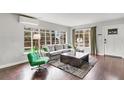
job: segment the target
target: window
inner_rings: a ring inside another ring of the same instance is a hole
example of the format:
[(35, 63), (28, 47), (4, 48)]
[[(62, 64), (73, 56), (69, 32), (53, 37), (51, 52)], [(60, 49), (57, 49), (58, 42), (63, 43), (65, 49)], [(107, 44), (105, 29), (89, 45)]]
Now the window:
[[(66, 42), (66, 32), (63, 32), (51, 30), (42, 29), (27, 27), (25, 25), (24, 32), (24, 52), (27, 52), (31, 50), (31, 48), (36, 47), (42, 48), (42, 45), (51, 44), (65, 44)], [(41, 36), (40, 40), (37, 40), (33, 39), (33, 35), (36, 34), (38, 34), (39, 32)]]
[(46, 30), (46, 44), (51, 44), (51, 32), (48, 30)]
[(89, 40), (90, 42), (90, 33), (89, 30), (85, 31), (84, 35), (85, 33), (85, 47), (89, 47), (90, 46), (89, 42), (90, 44)]
[(35, 48), (33, 47), (39, 48), (39, 40), (37, 39), (33, 39), (34, 34), (38, 34), (40, 32), (36, 31), (32, 31), (32, 34), (33, 46), (31, 47)]
[(64, 44), (66, 44), (67, 40), (66, 42), (67, 38), (66, 39), (67, 35), (66, 37), (67, 33), (65, 32), (63, 32), (64, 36), (63, 38), (64, 40)]
[(53, 30), (49, 31), (51, 30), (46, 30), (40, 29), (41, 37), (40, 44), (41, 46), (47, 44), (65, 44), (66, 42), (66, 32), (55, 31)]
[(56, 44), (55, 39), (55, 31), (51, 31), (51, 39), (52, 37), (51, 41), (52, 39), (52, 44)]
[(86, 48), (90, 47), (90, 29), (82, 29), (80, 30), (76, 30), (75, 33), (75, 43), (76, 47), (83, 48), (84, 47), (88, 47)]
[(24, 52), (27, 52), (31, 50), (31, 48), (35, 47), (39, 47), (39, 43), (38, 40), (34, 40), (33, 37), (33, 35), (39, 33), (38, 29), (34, 28), (26, 27), (24, 29)]
[(55, 33), (56, 44), (60, 44), (60, 34), (57, 30)]
[(25, 49), (23, 50), (27, 51), (31, 50), (31, 32), (25, 31), (24, 36), (24, 47)]
[(45, 45), (45, 30), (40, 29), (41, 38), (40, 41), (40, 45)]
[(60, 44), (65, 44), (66, 42), (66, 32), (61, 32), (60, 35)]

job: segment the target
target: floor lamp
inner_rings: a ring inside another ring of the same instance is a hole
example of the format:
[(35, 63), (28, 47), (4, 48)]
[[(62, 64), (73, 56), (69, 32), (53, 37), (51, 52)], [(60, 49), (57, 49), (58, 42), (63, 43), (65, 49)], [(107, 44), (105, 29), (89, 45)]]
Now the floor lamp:
[[(34, 34), (33, 37), (34, 40), (38, 40), (38, 44), (39, 42), (39, 41), (41, 38), (40, 34), (36, 33), (38, 34)], [(36, 47), (39, 51), (40, 49), (39, 43), (37, 48), (37, 41), (35, 41), (35, 49)]]

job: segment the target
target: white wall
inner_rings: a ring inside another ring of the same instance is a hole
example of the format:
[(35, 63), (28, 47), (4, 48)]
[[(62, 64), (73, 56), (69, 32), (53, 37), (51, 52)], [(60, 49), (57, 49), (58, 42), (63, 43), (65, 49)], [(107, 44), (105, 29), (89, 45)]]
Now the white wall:
[[(23, 24), (20, 24), (19, 21), (19, 16), (15, 14), (7, 14), (9, 13), (4, 14), (0, 13), (0, 68), (3, 65), (13, 64), (21, 61), (27, 60), (27, 58), (25, 54), (24, 53), (24, 28)], [(51, 23), (43, 21), (40, 21), (40, 26), (43, 27), (50, 29), (52, 29), (60, 31), (67, 31), (69, 34), (69, 27), (64, 26)]]
[(23, 29), (23, 25), (19, 24), (18, 20), (18, 16), (17, 15), (7, 14), (0, 14), (0, 66), (3, 65), (8, 64), (12, 64), (16, 62), (25, 60), (23, 45), (24, 47), (24, 40), (23, 35), (24, 37)]
[[(120, 24), (124, 24), (124, 18), (120, 18), (122, 19), (119, 19), (107, 21), (95, 23), (83, 25), (73, 27), (70, 29), (79, 28), (85, 28), (95, 26), (97, 26), (97, 43), (98, 49), (98, 53), (102, 55), (104, 54), (104, 41), (103, 40), (104, 36), (102, 30), (103, 26), (106, 26)], [(98, 35), (98, 34), (102, 34), (103, 35)], [(123, 33), (124, 35), (124, 32)], [(72, 44), (72, 41), (71, 42)], [(124, 49), (123, 48), (123, 50), (124, 50)]]

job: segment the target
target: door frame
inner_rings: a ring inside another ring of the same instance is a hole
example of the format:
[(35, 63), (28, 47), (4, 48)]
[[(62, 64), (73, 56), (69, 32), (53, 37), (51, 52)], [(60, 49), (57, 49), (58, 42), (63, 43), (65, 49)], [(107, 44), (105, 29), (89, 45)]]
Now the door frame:
[[(108, 27), (108, 29), (111, 28), (121, 28), (119, 27), (124, 26), (124, 24), (115, 24), (111, 25), (107, 25), (102, 27), (103, 39), (103, 43), (104, 51), (103, 52), (104, 56), (108, 55), (105, 53), (106, 49), (105, 51), (106, 45), (104, 40), (106, 39), (106, 32), (105, 31)], [(119, 54), (122, 56), (109, 55), (112, 56), (117, 57), (121, 57), (122, 58), (123, 57), (124, 59), (124, 54)]]

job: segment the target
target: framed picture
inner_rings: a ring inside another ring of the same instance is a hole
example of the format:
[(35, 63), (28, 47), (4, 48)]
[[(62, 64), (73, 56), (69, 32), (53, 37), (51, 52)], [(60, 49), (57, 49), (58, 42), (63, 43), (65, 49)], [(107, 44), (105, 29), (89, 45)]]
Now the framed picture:
[(116, 28), (112, 28), (114, 29), (108, 29), (108, 35), (113, 35), (118, 34), (118, 29)]

